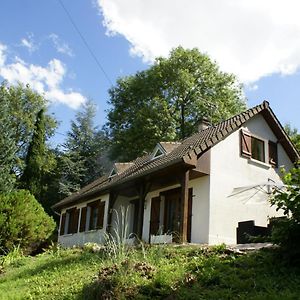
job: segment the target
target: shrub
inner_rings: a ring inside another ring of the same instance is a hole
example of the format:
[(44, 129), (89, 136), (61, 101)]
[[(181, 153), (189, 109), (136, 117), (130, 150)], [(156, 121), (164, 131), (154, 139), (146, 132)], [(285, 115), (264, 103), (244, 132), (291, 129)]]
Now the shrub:
[(20, 245), (20, 247), (26, 251), (31, 251), (35, 249), (44, 241), (49, 237), (55, 228), (55, 223), (53, 219), (47, 215), (42, 207), (34, 197), (28, 191), (20, 190), (0, 195), (0, 248), (3, 253), (5, 253), (13, 249), (15, 245)]
[(272, 205), (277, 205), (277, 210), (282, 209), (284, 213), (285, 217), (273, 220), (272, 224), (272, 238), (273, 242), (281, 246), (283, 251), (290, 261), (296, 262), (300, 262), (300, 171), (299, 167), (291, 169), (289, 173), (284, 173), (284, 181), (286, 184), (285, 190), (276, 190), (272, 199), (271, 200)]

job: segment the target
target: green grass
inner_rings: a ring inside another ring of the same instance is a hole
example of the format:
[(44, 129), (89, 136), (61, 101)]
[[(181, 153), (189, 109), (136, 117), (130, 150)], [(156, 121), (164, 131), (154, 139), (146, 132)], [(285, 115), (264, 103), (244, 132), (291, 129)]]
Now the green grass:
[(240, 256), (229, 252), (223, 247), (208, 248), (190, 247), (155, 246), (144, 249), (132, 249), (126, 253), (113, 258), (107, 256), (106, 252), (94, 253), (78, 249), (51, 251), (35, 257), (17, 257), (6, 263), (0, 271), (0, 299), (215, 299), (300, 299), (300, 268), (283, 264), (276, 250), (264, 250)]

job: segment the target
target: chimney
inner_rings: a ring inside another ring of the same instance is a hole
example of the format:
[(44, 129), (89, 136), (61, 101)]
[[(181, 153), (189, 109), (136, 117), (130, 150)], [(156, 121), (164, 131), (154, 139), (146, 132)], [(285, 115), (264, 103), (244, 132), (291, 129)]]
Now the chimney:
[(198, 124), (198, 132), (199, 132), (206, 129), (211, 126), (211, 125), (207, 117), (203, 117), (203, 118), (199, 120), (197, 126)]

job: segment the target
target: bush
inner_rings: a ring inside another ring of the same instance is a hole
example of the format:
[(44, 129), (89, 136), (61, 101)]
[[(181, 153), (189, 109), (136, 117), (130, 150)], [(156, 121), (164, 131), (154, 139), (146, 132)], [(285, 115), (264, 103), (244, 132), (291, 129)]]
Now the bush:
[(295, 168), (291, 169), (289, 173), (284, 173), (284, 182), (286, 183), (286, 187), (284, 191), (280, 190), (276, 190), (272, 199), (271, 200), (272, 205), (276, 205), (278, 211), (279, 209), (283, 210), (285, 217), (280, 218), (273, 220), (272, 231), (272, 241), (277, 244), (280, 245), (287, 258), (292, 262), (296, 262), (300, 263), (300, 171), (299, 166)]
[(28, 191), (20, 190), (0, 195), (0, 248), (2, 253), (6, 253), (18, 245), (27, 252), (34, 250), (44, 241), (50, 236), (55, 228), (55, 223), (53, 219), (46, 214), (43, 208), (34, 197)]

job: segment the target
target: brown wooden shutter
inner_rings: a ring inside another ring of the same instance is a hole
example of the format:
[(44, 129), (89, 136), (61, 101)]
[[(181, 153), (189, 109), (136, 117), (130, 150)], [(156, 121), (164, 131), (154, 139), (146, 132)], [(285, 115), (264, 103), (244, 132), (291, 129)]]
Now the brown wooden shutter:
[(69, 214), (68, 222), (67, 227), (67, 234), (73, 233), (72, 232), (72, 223), (73, 219), (72, 221), (73, 217), (72, 219), (73, 216), (72, 209), (69, 209), (65, 212), (68, 214)]
[(277, 143), (275, 143), (271, 141), (270, 140), (268, 144), (269, 146), (269, 162), (272, 166), (277, 167), (278, 165), (278, 158)]
[(97, 225), (97, 229), (102, 229), (103, 227), (104, 219), (105, 203), (106, 202), (100, 202), (98, 208), (98, 212)]
[(241, 130), (241, 155), (248, 158), (251, 158), (251, 135), (250, 133), (243, 130)]
[(134, 199), (136, 200), (132, 200), (132, 202), (134, 205), (133, 224), (133, 233), (137, 235), (138, 233), (138, 220), (139, 206), (140, 204), (139, 199)]
[(64, 235), (65, 224), (66, 218), (66, 213), (63, 213), (61, 216), (60, 232), (60, 235)]
[(77, 233), (78, 231), (79, 214), (79, 209), (74, 209), (73, 212), (73, 220), (72, 233)]
[(78, 226), (79, 210), (80, 209), (73, 208), (68, 210), (67, 209), (67, 213), (69, 213), (69, 220), (67, 232), (68, 234), (77, 233)]
[(79, 230), (80, 232), (84, 232), (86, 227), (86, 219), (87, 211), (87, 207), (83, 207), (81, 210), (80, 228)]
[(193, 196), (193, 189), (191, 188), (189, 188), (188, 205), (188, 214), (187, 231), (187, 241), (190, 242), (191, 242), (191, 236), (192, 220), (192, 212)]
[(156, 197), (151, 199), (151, 208), (150, 227), (150, 235), (157, 235), (159, 230), (160, 220), (160, 197)]

